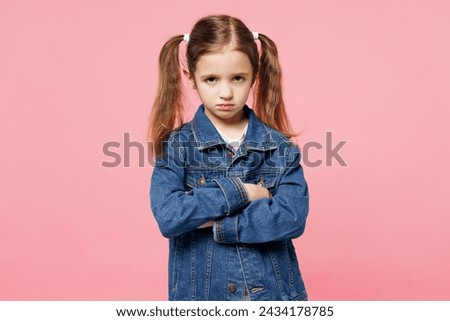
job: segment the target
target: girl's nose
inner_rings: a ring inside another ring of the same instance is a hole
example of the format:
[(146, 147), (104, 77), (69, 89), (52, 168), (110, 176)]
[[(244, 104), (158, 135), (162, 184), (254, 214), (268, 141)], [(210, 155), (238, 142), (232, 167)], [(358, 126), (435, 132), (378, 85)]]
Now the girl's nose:
[(227, 83), (222, 83), (220, 87), (220, 91), (219, 94), (221, 99), (227, 100), (232, 98), (233, 97), (233, 93), (232, 90), (231, 85)]

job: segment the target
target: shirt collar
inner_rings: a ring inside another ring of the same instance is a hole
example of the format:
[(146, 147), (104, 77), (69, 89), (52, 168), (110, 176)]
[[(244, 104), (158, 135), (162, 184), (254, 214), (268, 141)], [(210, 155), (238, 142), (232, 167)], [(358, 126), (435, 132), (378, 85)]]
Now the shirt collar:
[[(268, 150), (276, 148), (276, 142), (272, 137), (270, 128), (257, 118), (253, 110), (246, 105), (243, 108), (245, 114), (248, 119), (248, 127), (245, 139), (242, 144), (248, 150)], [(201, 150), (207, 148), (217, 145), (226, 145), (226, 142), (222, 138), (212, 123), (206, 115), (204, 110), (204, 106), (202, 103), (196, 112), (192, 121), (192, 129), (196, 142)]]

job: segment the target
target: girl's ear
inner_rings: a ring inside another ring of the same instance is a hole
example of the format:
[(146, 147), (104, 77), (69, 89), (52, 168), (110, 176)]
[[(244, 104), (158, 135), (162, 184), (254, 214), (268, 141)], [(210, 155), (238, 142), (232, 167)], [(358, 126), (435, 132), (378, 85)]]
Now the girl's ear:
[(195, 90), (196, 88), (194, 76), (186, 69), (183, 69), (183, 72), (188, 79), (189, 82), (193, 89)]

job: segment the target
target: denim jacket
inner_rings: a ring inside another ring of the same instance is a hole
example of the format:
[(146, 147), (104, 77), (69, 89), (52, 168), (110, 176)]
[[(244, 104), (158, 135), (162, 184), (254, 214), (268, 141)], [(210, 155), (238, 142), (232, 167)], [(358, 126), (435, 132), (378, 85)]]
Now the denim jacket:
[[(227, 145), (205, 114), (203, 104), (196, 113), (192, 121), (173, 131), (164, 146), (164, 155), (157, 159), (152, 177), (150, 193), (151, 207), (162, 234), (169, 239), (169, 300), (308, 300), (292, 240), (304, 232), (309, 206), (308, 188), (303, 175), (299, 149), (282, 134), (261, 122), (250, 108), (243, 106), (249, 122), (246, 136), (239, 148), (235, 150)], [(271, 197), (250, 201), (243, 183), (261, 184), (269, 190)], [(213, 220), (214, 228), (196, 228), (201, 225)]]

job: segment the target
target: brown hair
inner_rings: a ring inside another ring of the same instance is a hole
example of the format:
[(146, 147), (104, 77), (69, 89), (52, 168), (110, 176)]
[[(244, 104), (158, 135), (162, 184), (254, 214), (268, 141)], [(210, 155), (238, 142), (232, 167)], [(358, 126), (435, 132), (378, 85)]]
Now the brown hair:
[[(240, 19), (226, 15), (212, 15), (200, 19), (194, 26), (190, 34), (186, 52), (187, 68), (193, 76), (198, 61), (202, 55), (217, 51), (229, 44), (233, 44), (235, 49), (247, 55), (251, 63), (253, 71), (253, 82), (255, 82), (253, 108), (257, 116), (265, 123), (290, 137), (293, 135), (287, 116), (282, 95), (281, 72), (276, 45), (270, 38), (260, 33), (258, 38), (261, 44), (261, 54), (259, 55), (257, 46), (252, 33)], [(179, 57), (179, 45), (183, 40), (183, 35), (178, 35), (169, 39), (162, 48), (159, 58), (159, 82), (156, 96), (153, 106), (149, 126), (149, 137), (153, 142), (154, 153), (158, 158), (162, 153), (162, 144), (174, 129), (182, 125), (184, 121), (184, 114), (183, 95)]]

